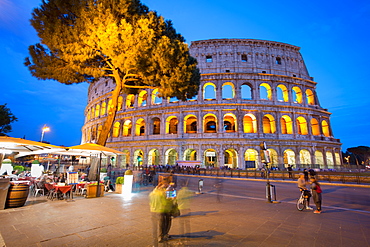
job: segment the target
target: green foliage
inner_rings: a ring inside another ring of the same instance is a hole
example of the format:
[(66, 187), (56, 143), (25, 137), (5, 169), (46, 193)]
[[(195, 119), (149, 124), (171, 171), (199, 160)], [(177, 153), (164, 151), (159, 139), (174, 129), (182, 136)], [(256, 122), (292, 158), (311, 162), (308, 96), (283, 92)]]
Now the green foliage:
[(103, 173), (107, 172), (107, 169), (106, 168), (102, 168), (101, 167), (100, 172), (104, 172)]
[(14, 165), (13, 170), (18, 170), (18, 174), (24, 171), (26, 169), (22, 166), (15, 166)]
[(32, 163), (33, 164), (39, 164), (41, 163), (37, 160), (33, 160)]
[(9, 108), (5, 106), (8, 104), (3, 104), (5, 105), (0, 105), (0, 136), (4, 136), (7, 132), (8, 133), (12, 131), (11, 123), (18, 120), (11, 112)]
[(116, 180), (116, 182), (114, 183), (119, 184), (123, 184), (124, 182), (124, 177), (117, 177)]

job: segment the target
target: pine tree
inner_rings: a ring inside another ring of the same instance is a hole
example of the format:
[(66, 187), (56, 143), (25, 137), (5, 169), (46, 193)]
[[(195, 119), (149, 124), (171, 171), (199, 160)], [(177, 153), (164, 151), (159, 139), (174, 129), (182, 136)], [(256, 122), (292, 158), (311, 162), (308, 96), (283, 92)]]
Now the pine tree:
[(99, 136), (98, 144), (105, 145), (116, 115), (119, 95), (123, 93), (137, 93), (143, 89), (158, 89), (160, 97), (176, 97), (181, 100), (190, 99), (196, 95), (199, 87), (200, 79), (199, 71), (196, 67), (197, 61), (190, 56), (188, 47), (184, 39), (173, 27), (171, 22), (166, 20), (155, 12), (150, 10), (138, 0), (43, 0), (41, 6), (33, 10), (31, 24), (37, 32), (41, 42), (29, 47), (30, 57), (26, 58), (25, 64), (34, 76), (43, 80), (51, 79), (66, 84), (80, 83), (84, 82), (93, 83), (103, 77), (111, 77), (116, 86), (111, 93), (112, 107), (108, 109), (108, 117)]
[(18, 120), (11, 112), (9, 108), (8, 109), (7, 104), (2, 104), (4, 105), (0, 105), (0, 136), (3, 136), (12, 131), (11, 123)]

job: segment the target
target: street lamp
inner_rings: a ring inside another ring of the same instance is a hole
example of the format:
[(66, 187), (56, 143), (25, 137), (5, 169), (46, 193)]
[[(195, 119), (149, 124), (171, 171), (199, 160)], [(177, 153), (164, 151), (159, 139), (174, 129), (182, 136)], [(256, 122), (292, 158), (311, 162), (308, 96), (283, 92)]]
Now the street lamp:
[(44, 134), (46, 132), (50, 131), (50, 128), (45, 125), (47, 124), (45, 124), (42, 129), (42, 133), (40, 142), (43, 142)]

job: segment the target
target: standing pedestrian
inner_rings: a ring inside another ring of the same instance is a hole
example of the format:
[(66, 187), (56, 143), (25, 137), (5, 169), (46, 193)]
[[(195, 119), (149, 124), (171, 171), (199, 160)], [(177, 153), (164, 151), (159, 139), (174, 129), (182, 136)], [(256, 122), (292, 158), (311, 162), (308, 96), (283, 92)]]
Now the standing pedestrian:
[(313, 210), (313, 208), (309, 206), (310, 202), (311, 193), (310, 192), (307, 187), (308, 187), (309, 184), (308, 181), (306, 182), (304, 173), (300, 173), (299, 176), (299, 178), (297, 182), (298, 183), (298, 187), (302, 193), (302, 191), (304, 192), (304, 196), (307, 198), (307, 202), (306, 209), (311, 210)]
[(314, 213), (319, 214), (321, 213), (322, 195), (322, 191), (321, 187), (319, 183), (316, 179), (315, 177), (311, 177), (311, 187), (313, 200), (316, 206), (316, 211), (315, 209)]
[(292, 178), (292, 173), (293, 169), (292, 169), (291, 165), (288, 165), (287, 170), (288, 170), (289, 178)]

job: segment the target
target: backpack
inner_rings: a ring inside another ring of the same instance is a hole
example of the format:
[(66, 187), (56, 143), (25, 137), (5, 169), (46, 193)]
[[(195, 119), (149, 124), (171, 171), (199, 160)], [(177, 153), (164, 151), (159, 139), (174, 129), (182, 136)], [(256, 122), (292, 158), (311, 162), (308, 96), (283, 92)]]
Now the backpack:
[(317, 184), (316, 185), (316, 192), (318, 193), (322, 193), (322, 191), (321, 187)]

